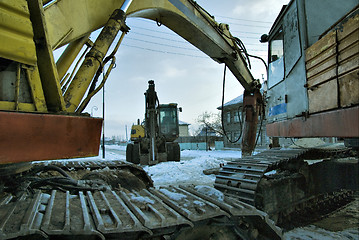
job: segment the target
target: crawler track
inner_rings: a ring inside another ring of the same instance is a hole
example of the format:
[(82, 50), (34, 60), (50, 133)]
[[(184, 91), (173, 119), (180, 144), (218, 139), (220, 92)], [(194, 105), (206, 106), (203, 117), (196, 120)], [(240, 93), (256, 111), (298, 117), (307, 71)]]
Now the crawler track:
[(216, 178), (214, 187), (224, 192), (236, 195), (241, 201), (248, 203), (254, 206), (255, 204), (256, 190), (259, 183), (266, 173), (278, 169), (283, 166), (295, 168), (302, 163), (302, 156), (309, 151), (306, 149), (295, 149), (291, 150), (268, 150), (253, 156), (246, 157), (230, 162), (222, 168)]
[[(313, 159), (334, 158), (337, 156), (346, 156), (350, 151), (344, 148), (336, 149), (302, 149), (272, 150), (268, 150), (253, 156), (246, 157), (230, 162), (224, 166), (216, 177), (214, 186), (219, 190), (229, 195), (236, 196), (238, 199), (266, 212), (280, 225), (289, 221), (295, 216), (304, 215), (315, 210), (320, 213), (319, 205), (324, 207), (331, 206), (337, 207), (350, 201), (352, 191), (345, 191), (333, 192), (341, 189), (345, 189), (345, 186), (335, 185), (331, 186), (326, 189), (322, 187), (329, 184), (326, 180), (335, 176), (324, 176), (323, 172), (326, 172), (325, 164), (320, 164), (319, 167), (322, 171), (318, 171), (318, 166), (313, 170), (303, 159)], [(338, 170), (336, 173), (339, 177), (348, 174), (347, 178), (351, 178), (356, 175), (355, 170), (359, 167), (357, 162), (352, 171), (348, 171), (348, 168), (338, 168), (336, 164), (328, 170)], [(343, 174), (339, 172), (339, 169), (343, 170)]]
[[(245, 203), (222, 194), (222, 198), (215, 198), (209, 194), (193, 187), (166, 187), (157, 189), (150, 187), (139, 190), (130, 190), (114, 188), (107, 186), (105, 190), (79, 191), (70, 190), (60, 191), (55, 189), (34, 189), (32, 194), (24, 190), (22, 194), (6, 193), (0, 194), (0, 239), (11, 239), (19, 237), (41, 239), (55, 238), (70, 239), (95, 239), (190, 239), (185, 236), (191, 236), (193, 231), (204, 236), (210, 234), (206, 239), (220, 239), (224, 236), (228, 239), (281, 239), (281, 232), (268, 218), (266, 214)], [(129, 169), (136, 171), (141, 170), (119, 161), (72, 161), (67, 163), (59, 162), (53, 162), (53, 164), (71, 174), (81, 171), (93, 172), (97, 170), (107, 171)], [(232, 235), (228, 235), (224, 228), (232, 229)], [(48, 163), (37, 163), (35, 167), (44, 166)], [(218, 238), (213, 238), (214, 234)]]

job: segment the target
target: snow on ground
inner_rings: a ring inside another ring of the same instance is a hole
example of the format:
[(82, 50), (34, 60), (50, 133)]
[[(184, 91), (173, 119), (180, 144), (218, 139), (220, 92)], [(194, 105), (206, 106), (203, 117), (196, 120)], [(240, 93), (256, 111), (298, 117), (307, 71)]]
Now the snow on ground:
[[(203, 170), (220, 167), (220, 164), (223, 164), (230, 160), (241, 157), (241, 152), (228, 150), (224, 151), (212, 151), (190, 150), (183, 150), (181, 153), (181, 162), (163, 162), (153, 166), (144, 166), (144, 170), (149, 174), (154, 182), (155, 186), (166, 186), (171, 185), (175, 186), (188, 184), (203, 185), (208, 185), (213, 186), (215, 175), (204, 175)], [(115, 160), (113, 159), (125, 160), (125, 154), (126, 146), (108, 145), (105, 150), (106, 156), (105, 160)], [(101, 151), (99, 156), (102, 156)], [(122, 154), (119, 152), (122, 151)]]
[(124, 152), (126, 151), (126, 146), (118, 145), (105, 145), (105, 152), (106, 150), (106, 149), (113, 150), (125, 151)]
[(183, 150), (181, 153), (181, 162), (165, 162), (152, 166), (145, 166), (144, 169), (151, 177), (154, 182), (155, 186), (166, 185), (174, 185), (174, 186), (190, 184), (201, 185), (208, 185), (213, 186), (215, 175), (207, 175), (203, 174), (203, 170), (220, 167), (221, 164), (225, 164), (229, 160), (241, 157), (241, 151), (212, 151), (190, 150)]
[(212, 151), (194, 150), (182, 150), (181, 153), (181, 158), (186, 158), (190, 157), (194, 158), (198, 157), (203, 158), (208, 157), (213, 158), (224, 159), (229, 160), (239, 158), (241, 157), (241, 151), (231, 150), (216, 150)]
[(203, 170), (217, 167), (226, 162), (213, 157), (205, 156), (203, 157), (197, 157), (192, 159), (179, 162), (165, 162), (152, 166), (145, 166), (144, 169), (151, 177), (154, 182), (155, 186), (166, 185), (172, 185), (177, 186), (183, 184), (194, 184), (213, 185), (215, 179), (215, 175), (204, 175)]

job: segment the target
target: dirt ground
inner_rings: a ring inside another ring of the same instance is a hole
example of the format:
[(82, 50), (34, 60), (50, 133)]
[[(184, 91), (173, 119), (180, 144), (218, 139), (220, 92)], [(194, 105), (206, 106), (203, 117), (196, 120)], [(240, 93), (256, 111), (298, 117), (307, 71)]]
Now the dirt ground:
[(337, 231), (342, 231), (346, 229), (355, 229), (359, 228), (359, 196), (357, 196), (354, 201), (353, 201), (345, 206), (330, 214), (330, 215), (323, 219), (314, 223), (314, 225), (323, 229), (336, 232)]

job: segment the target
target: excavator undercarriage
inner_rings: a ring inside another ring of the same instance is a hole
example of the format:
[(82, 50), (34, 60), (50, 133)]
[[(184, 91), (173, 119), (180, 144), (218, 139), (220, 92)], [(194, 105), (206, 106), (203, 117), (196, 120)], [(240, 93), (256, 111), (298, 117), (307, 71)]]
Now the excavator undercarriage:
[[(325, 211), (336, 208), (343, 205), (352, 199), (353, 193), (359, 189), (358, 182), (358, 152), (352, 149), (343, 147), (337, 148), (310, 148), (276, 149), (266, 150), (253, 156), (247, 156), (230, 162), (224, 166), (216, 177), (214, 187), (225, 193), (236, 197), (241, 201), (245, 202), (267, 213), (279, 226), (288, 227), (300, 215), (305, 216), (308, 211), (312, 213), (312, 220), (315, 212)], [(336, 181), (332, 179), (334, 175), (338, 176)]]
[(36, 162), (29, 171), (20, 174), (9, 176), (3, 181), (0, 199), (0, 239), (7, 239), (117, 239), (198, 239), (199, 235), (201, 239), (281, 239), (281, 231), (273, 223), (264, 212), (258, 211), (253, 207), (234, 198), (228, 197), (218, 191), (214, 194), (202, 187), (187, 186), (154, 188), (151, 180), (145, 172), (137, 166), (119, 161), (56, 161), (50, 163)]

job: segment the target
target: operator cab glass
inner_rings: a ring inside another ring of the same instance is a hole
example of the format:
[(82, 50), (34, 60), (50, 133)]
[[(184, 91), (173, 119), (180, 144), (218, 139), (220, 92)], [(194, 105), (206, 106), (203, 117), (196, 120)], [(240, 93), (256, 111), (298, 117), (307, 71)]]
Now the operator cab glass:
[(284, 70), (283, 49), (283, 33), (282, 29), (279, 29), (274, 38), (270, 40), (269, 59), (268, 82), (269, 88), (270, 88), (278, 83), (283, 80), (284, 76)]
[(159, 114), (160, 132), (167, 137), (178, 137), (178, 131), (179, 133), (178, 127), (177, 106), (176, 104), (170, 105), (161, 105), (159, 109)]

